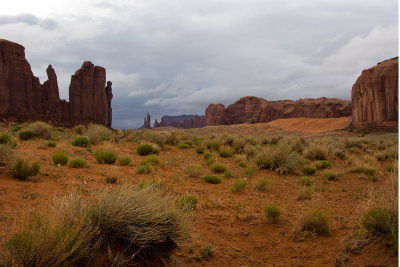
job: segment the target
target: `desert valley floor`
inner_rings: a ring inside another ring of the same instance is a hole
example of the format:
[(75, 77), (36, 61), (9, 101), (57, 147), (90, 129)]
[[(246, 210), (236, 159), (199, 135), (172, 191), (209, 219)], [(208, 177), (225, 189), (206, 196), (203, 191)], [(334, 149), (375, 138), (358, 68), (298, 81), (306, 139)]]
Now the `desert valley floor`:
[[(145, 183), (156, 183), (179, 199), (183, 195), (195, 195), (198, 201), (191, 215), (191, 239), (172, 255), (170, 264), (174, 266), (387, 266), (397, 266), (398, 256), (388, 236), (372, 237), (362, 228), (361, 221), (372, 194), (397, 177), (397, 133), (363, 133), (343, 129), (351, 123), (351, 118), (327, 119), (300, 119), (275, 120), (269, 123), (217, 126), (186, 130), (160, 128), (156, 131), (145, 130), (126, 133), (115, 132), (110, 140), (86, 148), (74, 146), (70, 142), (79, 135), (70, 129), (52, 128), (50, 140), (56, 142), (56, 147), (48, 147), (48, 139), (34, 138), (25, 141), (18, 138), (19, 130), (12, 131), (15, 125), (0, 125), (0, 133), (8, 133), (17, 144), (13, 151), (18, 155), (35, 160), (40, 164), (40, 173), (23, 181), (12, 177), (4, 166), (0, 166), (0, 234), (3, 241), (20, 226), (30, 210), (47, 206), (55, 197), (78, 191), (85, 198), (100, 188), (109, 187), (141, 186)], [(281, 144), (289, 146), (304, 159), (302, 167), (281, 175), (275, 170), (261, 168), (255, 159), (258, 152)], [(151, 173), (141, 175), (137, 171), (145, 157), (138, 154), (137, 148), (140, 143), (157, 143), (157, 136), (168, 136), (175, 131), (177, 140), (174, 146), (161, 141), (158, 161), (151, 166)], [(300, 226), (305, 214), (317, 208), (327, 216), (329, 223), (329, 233), (319, 234), (313, 231), (303, 231)], [(92, 153), (105, 146), (110, 147), (119, 155), (129, 155), (132, 159), (132, 165), (122, 166), (117, 162), (113, 164), (98, 164)], [(51, 156), (58, 150), (65, 151), (69, 159), (80, 157), (88, 162), (85, 168), (73, 168), (54, 164)], [(322, 167), (318, 159), (306, 159), (306, 152), (315, 145), (322, 147), (330, 164)], [(213, 153), (216, 162), (223, 164), (228, 171), (224, 173), (213, 173), (204, 155), (208, 153)], [(272, 204), (281, 210), (278, 220), (269, 220), (266, 216), (265, 207)], [(234, 154), (221, 156), (213, 146), (206, 143), (210, 141), (219, 141), (221, 146), (228, 147)], [(222, 181), (218, 184), (205, 183), (204, 175), (217, 175)], [(304, 166), (316, 166), (314, 173), (303, 174)], [(243, 146), (241, 150), (234, 147), (234, 140), (243, 140)], [(326, 172), (334, 173), (334, 179), (326, 178)], [(117, 180), (111, 184), (106, 182), (110, 177)], [(234, 187), (238, 180), (244, 185)], [(194, 166), (198, 173), (189, 169)]]

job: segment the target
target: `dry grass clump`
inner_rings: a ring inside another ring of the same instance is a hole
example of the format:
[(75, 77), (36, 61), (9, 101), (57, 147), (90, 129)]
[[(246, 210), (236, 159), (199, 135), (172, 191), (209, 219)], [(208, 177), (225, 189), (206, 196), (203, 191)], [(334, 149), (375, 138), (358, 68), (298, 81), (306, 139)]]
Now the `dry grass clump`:
[(87, 129), (84, 125), (78, 125), (76, 126), (71, 130), (75, 133), (81, 135), (85, 133)]
[(176, 201), (177, 206), (180, 208), (186, 209), (190, 209), (192, 210), (196, 209), (196, 204), (197, 206), (198, 201), (197, 197), (194, 195), (188, 195), (186, 194), (184, 195)]
[(0, 134), (0, 143), (1, 145), (5, 145), (9, 143), (11, 139), (10, 135), (6, 134), (7, 133), (4, 133)]
[(158, 156), (153, 154), (151, 155), (149, 155), (144, 158), (141, 162), (141, 164), (149, 164), (153, 166), (160, 166), (161, 164), (161, 162)]
[(327, 235), (330, 233), (329, 226), (329, 218), (323, 213), (321, 209), (317, 208), (310, 211), (303, 216), (300, 221), (299, 226), (299, 231), (309, 231), (319, 235)]
[(137, 151), (139, 155), (144, 156), (152, 154), (159, 154), (160, 150), (160, 148), (157, 144), (147, 143), (143, 143), (145, 144), (141, 144), (137, 147)]
[(208, 183), (215, 184), (217, 184), (221, 183), (222, 180), (217, 176), (213, 175), (208, 175), (204, 176), (204, 181)]
[(0, 166), (6, 166), (14, 157), (14, 153), (11, 147), (7, 145), (4, 145), (0, 144)]
[(304, 157), (311, 160), (326, 160), (328, 156), (328, 152), (327, 148), (321, 145), (313, 144), (311, 145), (305, 149), (304, 153)]
[(33, 135), (32, 131), (30, 130), (26, 130), (28, 129), (21, 131), (19, 132), (19, 136), (20, 140), (29, 140)]
[(85, 160), (81, 158), (74, 158), (76, 159), (72, 159), (69, 163), (68, 166), (71, 168), (82, 168), (86, 166), (87, 164), (86, 160)]
[(231, 192), (235, 193), (239, 193), (243, 191), (246, 187), (247, 186), (247, 182), (239, 179), (237, 179), (234, 184), (231, 188)]
[(245, 144), (244, 150), (243, 148), (244, 154), (245, 154), (247, 159), (251, 159), (252, 158), (260, 151), (260, 147), (258, 146), (253, 145), (249, 144), (247, 144), (246, 146)]
[(51, 132), (53, 128), (50, 124), (45, 123), (45, 122), (38, 121), (33, 123), (28, 126), (32, 133), (33, 138), (34, 137), (38, 137), (47, 139), (51, 138)]
[(66, 165), (68, 162), (68, 158), (67, 154), (63, 151), (60, 150), (53, 153), (52, 158), (54, 164), (57, 165)]
[(313, 166), (304, 166), (302, 170), (303, 174), (307, 175), (311, 175), (315, 174), (316, 170), (317, 169)]
[(215, 139), (214, 137), (213, 139), (209, 139), (205, 141), (205, 145), (208, 150), (212, 151), (219, 152), (219, 150), (222, 145), (222, 143), (220, 141)]
[(30, 161), (22, 158), (16, 158), (8, 162), (7, 166), (9, 171), (12, 176), (21, 180), (26, 180), (30, 176), (35, 176), (39, 171), (40, 167), (39, 163)]
[(215, 172), (216, 173), (224, 173), (227, 169), (228, 168), (224, 165), (220, 163), (216, 162), (214, 162), (211, 166), (211, 171)]
[(202, 168), (201, 164), (189, 164), (191, 165), (187, 165), (185, 169), (185, 174), (190, 178), (195, 178), (200, 177), (203, 171), (203, 166)]
[(119, 164), (122, 166), (131, 166), (132, 164), (132, 158), (128, 155), (123, 155), (119, 157), (118, 160)]
[(313, 191), (311, 188), (306, 188), (302, 190), (299, 194), (297, 198), (298, 201), (309, 200), (311, 200)]
[(207, 166), (211, 166), (215, 161), (215, 154), (211, 153), (205, 153), (204, 156), (204, 158), (206, 161)]
[(104, 190), (99, 192), (94, 202), (87, 207), (87, 217), (90, 225), (97, 228), (102, 240), (104, 246), (113, 245), (113, 243), (121, 243), (125, 248), (124, 254), (135, 259), (149, 260), (160, 259), (168, 259), (171, 253), (189, 237), (188, 221), (189, 217), (186, 211), (177, 207), (172, 195), (161, 191), (155, 185), (151, 185), (135, 191), (132, 187), (122, 187), (112, 190)]
[(77, 137), (72, 141), (72, 145), (74, 146), (83, 147), (90, 147), (91, 143), (89, 139), (87, 137), (83, 136), (79, 136)]
[(224, 158), (231, 157), (233, 156), (235, 152), (234, 149), (229, 146), (223, 145), (225, 146), (221, 146), (219, 150), (219, 155), (222, 157), (226, 157)]
[(276, 170), (280, 174), (294, 173), (298, 169), (304, 164), (303, 160), (297, 152), (291, 151), (290, 147), (286, 145), (276, 145), (278, 146), (268, 147), (259, 152), (255, 158), (255, 163), (259, 168), (266, 169)]
[(277, 222), (281, 213), (281, 210), (277, 207), (274, 205), (268, 205), (265, 209), (265, 215), (270, 222), (275, 223)]
[(117, 156), (116, 152), (113, 150), (111, 146), (108, 146), (104, 145), (103, 147), (96, 150), (94, 154), (94, 156), (97, 162), (101, 164), (112, 164), (116, 162)]
[(102, 143), (102, 142), (107, 140), (111, 140), (112, 136), (112, 131), (103, 125), (89, 124), (88, 127), (86, 134), (87, 138), (88, 137), (92, 144), (97, 144)]

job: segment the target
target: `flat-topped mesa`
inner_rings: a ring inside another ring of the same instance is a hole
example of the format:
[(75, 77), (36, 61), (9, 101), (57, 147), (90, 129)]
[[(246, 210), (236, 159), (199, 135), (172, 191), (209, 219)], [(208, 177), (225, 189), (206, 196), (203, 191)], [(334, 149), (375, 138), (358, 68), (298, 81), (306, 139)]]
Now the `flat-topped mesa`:
[(378, 63), (376, 66), (375, 66), (363, 71), (355, 83), (352, 88), (352, 126), (356, 128), (392, 128), (397, 129), (398, 125), (398, 57)]
[(278, 119), (303, 117), (310, 118), (333, 118), (351, 116), (351, 102), (349, 101), (336, 99), (329, 99), (324, 97), (316, 99), (302, 99), (295, 101), (291, 100), (269, 101), (262, 98), (251, 96), (247, 96), (239, 99), (239, 100), (225, 108), (225, 106), (221, 104), (210, 104), (206, 111), (206, 126), (238, 124), (247, 122), (254, 123), (263, 123)]
[(41, 85), (38, 78), (34, 76), (31, 70), (31, 66), (25, 58), (25, 48), (21, 45), (6, 40), (0, 39), (0, 119), (17, 121), (36, 120), (50, 121), (54, 124), (69, 127), (79, 124), (97, 123), (111, 128), (112, 116), (112, 111), (111, 107), (112, 93), (111, 82), (106, 83), (106, 72), (104, 68), (94, 65), (88, 61), (84, 62), (81, 68), (71, 77), (70, 92), (70, 103), (64, 100), (60, 100), (57, 77), (53, 68), (50, 64), (46, 70), (48, 79)]
[(161, 119), (160, 123), (156, 120), (154, 124), (154, 128), (161, 127), (171, 126), (171, 127), (187, 129), (196, 128), (200, 128), (205, 126), (205, 116), (203, 115), (186, 115), (170, 116), (164, 115)]

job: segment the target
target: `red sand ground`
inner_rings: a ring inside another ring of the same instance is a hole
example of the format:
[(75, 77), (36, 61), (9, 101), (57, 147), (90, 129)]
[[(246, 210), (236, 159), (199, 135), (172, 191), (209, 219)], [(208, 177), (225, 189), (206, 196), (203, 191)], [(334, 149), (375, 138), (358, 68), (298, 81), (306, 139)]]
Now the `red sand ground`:
[[(324, 182), (320, 179), (325, 170), (320, 170), (312, 176), (316, 186), (323, 190), (313, 192), (312, 200), (298, 201), (297, 197), (304, 187), (298, 182), (302, 175), (279, 176), (276, 172), (256, 169), (252, 176), (246, 176), (243, 169), (236, 164), (234, 158), (225, 158), (217, 157), (217, 161), (226, 165), (233, 174), (230, 179), (222, 178), (222, 183), (217, 185), (207, 184), (200, 178), (188, 178), (183, 171), (188, 164), (201, 163), (204, 168), (203, 175), (211, 173), (202, 156), (197, 154), (194, 149), (180, 150), (174, 146), (167, 146), (165, 151), (161, 151), (159, 156), (162, 162), (162, 166), (149, 175), (139, 175), (134, 172), (142, 157), (136, 153), (137, 145), (132, 143), (121, 143), (113, 145), (120, 155), (130, 154), (136, 166), (100, 165), (87, 149), (74, 147), (67, 141), (57, 142), (57, 148), (65, 149), (71, 158), (82, 157), (88, 161), (88, 166), (83, 169), (72, 169), (65, 166), (59, 167), (52, 164), (51, 155), (57, 149), (44, 147), (45, 140), (31, 140), (18, 143), (16, 151), (40, 161), (41, 169), (36, 181), (20, 181), (10, 176), (4, 169), (0, 169), (0, 232), (3, 240), (6, 236), (6, 232), (21, 223), (23, 215), (28, 209), (47, 205), (54, 197), (80, 189), (83, 195), (100, 187), (112, 186), (136, 185), (144, 181), (156, 180), (162, 182), (166, 188), (176, 192), (177, 197), (187, 193), (197, 195), (199, 200), (193, 221), (192, 240), (173, 256), (171, 265), (182, 266), (332, 266), (345, 255), (346, 240), (355, 230), (360, 218), (359, 212), (367, 199), (370, 185), (360, 174), (346, 174), (351, 167), (345, 160), (331, 159), (334, 172), (346, 172), (345, 176), (337, 181)], [(278, 120), (265, 124), (222, 126), (196, 130), (200, 132), (229, 132), (238, 134), (272, 132), (271, 127), (278, 127), (291, 131), (299, 129), (302, 124), (307, 125), (315, 133), (324, 120), (304, 119)], [(349, 254), (348, 266), (397, 266), (397, 254), (380, 242), (363, 248), (359, 255)], [(316, 205), (322, 206), (329, 218), (332, 232), (327, 236), (318, 236), (311, 234), (294, 234), (295, 230), (303, 214)], [(264, 209), (267, 204), (273, 204), (282, 209), (281, 219), (275, 224), (270, 223), (265, 219)], [(213, 245), (214, 255), (207, 260), (197, 261), (191, 258), (208, 245)], [(230, 189), (237, 178), (248, 181), (247, 187), (242, 193), (234, 194)], [(389, 162), (378, 162), (378, 185), (383, 183), (389, 175), (385, 169)], [(335, 129), (346, 125), (347, 119), (329, 120), (329, 126), (322, 127), (323, 131)], [(266, 192), (255, 191), (255, 186), (261, 178), (267, 179), (268, 183)], [(107, 185), (104, 178), (108, 175), (116, 176), (118, 180), (117, 185)]]

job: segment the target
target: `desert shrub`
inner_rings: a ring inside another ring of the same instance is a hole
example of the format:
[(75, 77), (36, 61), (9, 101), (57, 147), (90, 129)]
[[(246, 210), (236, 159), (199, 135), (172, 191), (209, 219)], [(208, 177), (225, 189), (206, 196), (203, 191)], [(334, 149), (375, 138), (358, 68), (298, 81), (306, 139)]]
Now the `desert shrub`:
[(138, 190), (128, 187), (113, 188), (113, 190), (108, 190), (100, 191), (96, 197), (96, 201), (87, 207), (87, 216), (91, 226), (96, 226), (103, 241), (103, 245), (107, 246), (111, 243), (117, 241), (125, 246), (124, 254), (131, 257), (150, 260), (159, 259), (165, 259), (181, 244), (188, 239), (188, 215), (186, 211), (177, 207), (172, 195), (164, 192), (160, 190), (155, 186), (150, 185)]
[(232, 147), (236, 153), (244, 153), (244, 149), (246, 144), (244, 140), (240, 138), (238, 138), (233, 141)]
[(171, 132), (167, 137), (166, 142), (167, 144), (172, 145), (177, 145), (179, 142), (179, 140), (176, 132)]
[(201, 154), (205, 153), (204, 152), (204, 147), (202, 146), (197, 146), (196, 149), (196, 153)]
[(304, 168), (303, 166), (302, 172), (306, 175), (311, 175), (315, 174), (316, 170), (316, 168), (312, 166), (305, 166)]
[(19, 134), (19, 138), (22, 140), (29, 140), (33, 135), (31, 130), (23, 130), (25, 131), (21, 131)]
[(68, 162), (68, 157), (66, 153), (62, 151), (57, 151), (53, 153), (52, 158), (54, 164), (57, 165), (66, 165)]
[(16, 132), (20, 131), (23, 127), (20, 125), (16, 125), (15, 127), (10, 130), (15, 133)]
[(116, 162), (117, 156), (115, 152), (111, 148), (107, 147), (102, 147), (104, 148), (97, 149), (94, 154), (94, 156), (97, 162), (101, 164), (112, 164)]
[(86, 166), (87, 164), (86, 160), (85, 160), (81, 158), (74, 158), (76, 159), (72, 159), (69, 163), (68, 166), (72, 168), (82, 168)]
[(0, 134), (0, 144), (4, 145), (9, 143), (11, 139), (10, 137), (11, 136), (5, 133), (1, 133), (3, 134)]
[(247, 166), (246, 160), (246, 156), (244, 155), (237, 155), (235, 158), (236, 163), (241, 167), (243, 167), (243, 168)]
[(0, 166), (5, 166), (11, 162), (14, 156), (13, 150), (12, 150), (10, 146), (6, 145), (4, 145), (0, 144)]
[(278, 170), (279, 174), (282, 174), (295, 173), (298, 168), (301, 168), (302, 165), (303, 167), (304, 161), (300, 155), (296, 152), (292, 152), (290, 153), (289, 153), (285, 159), (285, 160), (282, 165), (279, 166), (277, 170)]
[(265, 209), (265, 215), (268, 220), (273, 223), (276, 223), (281, 213), (281, 210), (274, 205), (268, 205)]
[(56, 142), (52, 141), (48, 141), (46, 144), (47, 147), (52, 147), (52, 148), (56, 147)]
[(312, 196), (312, 192), (314, 191), (309, 188), (306, 188), (302, 190), (299, 194), (297, 198), (298, 201), (309, 200), (311, 200)]
[(280, 174), (293, 173), (297, 169), (303, 165), (303, 159), (299, 156), (297, 152), (292, 152), (290, 147), (283, 144), (281, 144), (276, 146), (267, 148), (262, 150), (256, 155), (255, 159), (255, 163), (259, 168), (277, 170)]
[(137, 151), (139, 155), (144, 156), (154, 153), (152, 154), (158, 154), (159, 152), (159, 147), (153, 144), (141, 144), (137, 147)]
[(212, 153), (206, 153), (205, 152), (204, 157), (206, 161), (207, 166), (211, 166), (215, 161), (215, 155)]
[(132, 165), (132, 158), (128, 155), (123, 155), (118, 158), (119, 165), (124, 166), (128, 166)]
[(105, 179), (105, 182), (108, 184), (115, 184), (117, 181), (117, 177), (113, 175), (107, 175)]
[(256, 186), (256, 190), (263, 192), (266, 191), (266, 187), (268, 183), (266, 179), (265, 178), (261, 178), (258, 182)]
[(316, 170), (317, 169), (322, 169), (331, 168), (332, 166), (331, 162), (327, 160), (321, 160), (323, 161), (319, 161), (315, 163)]
[(206, 148), (212, 151), (218, 152), (222, 144), (222, 143), (215, 139), (209, 139), (205, 141), (205, 144)]
[(244, 172), (245, 175), (249, 177), (251, 177), (253, 174), (255, 170), (253, 167), (249, 166), (247, 167), (245, 167)]
[(152, 171), (151, 165), (148, 163), (142, 163), (137, 167), (136, 172), (136, 173), (141, 174), (150, 174)]
[(35, 137), (39, 137), (47, 139), (51, 137), (52, 126), (44, 122), (37, 121), (29, 125), (29, 128), (32, 132), (32, 136)]
[(382, 161), (396, 159), (398, 158), (398, 152), (397, 147), (395, 148), (390, 148), (379, 152), (375, 154), (375, 156), (378, 161)]
[(195, 209), (198, 202), (198, 200), (196, 196), (194, 195), (183, 195), (182, 197), (178, 199), (176, 203), (179, 208), (188, 209)]
[(304, 186), (311, 186), (313, 184), (313, 180), (309, 177), (303, 177), (300, 179), (300, 183)]
[(81, 208), (79, 206), (80, 201), (79, 197), (68, 197), (56, 202), (50, 207), (42, 211), (35, 210), (26, 222), (13, 234), (8, 239), (5, 243), (6, 254), (9, 261), (18, 266), (79, 266), (84, 265), (97, 251), (100, 244), (95, 227), (91, 227), (84, 224), (84, 220)]
[(189, 149), (190, 147), (190, 145), (185, 142), (186, 143), (180, 143), (178, 146), (179, 149)]
[(326, 160), (328, 156), (328, 152), (326, 147), (324, 147), (321, 145), (316, 145), (314, 144), (305, 149), (304, 153), (304, 157), (311, 160)]
[(394, 172), (395, 170), (395, 169), (394, 165), (390, 165), (385, 169), (389, 172)]
[(299, 225), (299, 230), (302, 231), (310, 231), (316, 234), (325, 234), (325, 235), (329, 234), (330, 230), (329, 229), (329, 218), (319, 209), (315, 209), (304, 215), (301, 219)]
[(191, 165), (187, 165), (184, 171), (187, 176), (191, 178), (195, 178), (200, 177), (201, 173), (202, 175), (203, 170), (202, 166), (199, 164), (189, 164)]
[(363, 140), (362, 140), (358, 138), (346, 138), (344, 142), (346, 148), (352, 148), (356, 147), (360, 149), (362, 149), (363, 145)]
[(227, 146), (221, 146), (219, 150), (219, 155), (222, 157), (232, 157), (234, 153), (234, 151), (231, 147)]
[(81, 135), (85, 133), (87, 129), (86, 128), (86, 127), (82, 125), (78, 125), (76, 126), (72, 129), (74, 133)]
[(387, 208), (383, 207), (375, 207), (366, 211), (363, 216), (362, 223), (365, 229), (369, 231), (375, 235), (381, 235), (390, 234), (398, 224), (398, 220), (397, 216), (395, 212)]
[(218, 184), (221, 183), (221, 179), (218, 177), (214, 175), (208, 175), (204, 176), (204, 181), (208, 183), (214, 184)]
[(14, 161), (10, 162), (9, 169), (10, 173), (15, 177), (21, 180), (25, 180), (30, 176), (35, 176), (39, 171), (40, 166), (39, 163), (35, 162), (31, 163), (21, 158), (19, 158)]
[(324, 181), (337, 181), (338, 179), (338, 177), (336, 173), (332, 172), (325, 172), (322, 177)]
[(246, 181), (245, 181), (238, 179), (236, 179), (234, 184), (231, 188), (231, 190), (233, 193), (237, 193), (241, 192), (245, 189), (247, 184)]
[(72, 145), (74, 146), (83, 147), (90, 147), (91, 143), (89, 139), (88, 138), (84, 136), (79, 136), (81, 137), (77, 137), (72, 141)]
[(292, 151), (295, 151), (299, 153), (303, 153), (305, 147), (305, 143), (306, 145), (305, 139), (301, 138), (302, 139), (297, 139), (291, 143), (291, 147)]
[(211, 166), (211, 171), (215, 172), (216, 173), (224, 173), (227, 169), (228, 168), (224, 165), (220, 163), (214, 162)]
[(244, 151), (243, 149), (245, 156), (246, 154), (246, 158), (249, 159), (253, 158), (259, 151), (260, 149), (260, 147), (253, 145), (251, 145), (247, 144), (246, 146), (245, 144)]
[(225, 172), (224, 170), (224, 177), (227, 178), (227, 179), (232, 177), (232, 172), (230, 170), (226, 170)]
[(102, 142), (107, 140), (111, 140), (112, 135), (112, 131), (106, 127), (102, 125), (89, 124), (88, 127), (86, 134), (92, 144), (98, 144)]
[(156, 155), (149, 155), (147, 156), (142, 160), (141, 164), (142, 164), (146, 163), (151, 165), (154, 166), (158, 166), (162, 163), (161, 162), (158, 156)]

